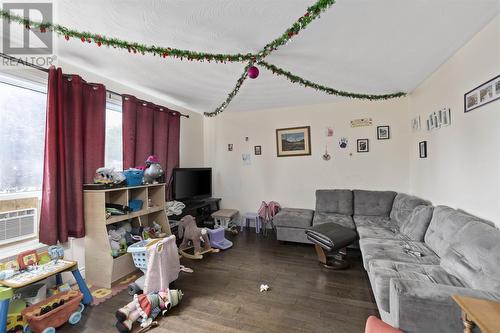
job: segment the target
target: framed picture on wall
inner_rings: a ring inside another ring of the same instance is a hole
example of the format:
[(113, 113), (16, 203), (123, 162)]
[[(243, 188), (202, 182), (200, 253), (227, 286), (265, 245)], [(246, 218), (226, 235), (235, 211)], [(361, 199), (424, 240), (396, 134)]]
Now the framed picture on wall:
[(496, 100), (500, 98), (500, 74), (494, 78), (488, 81), (464, 94), (464, 112), (468, 112), (483, 105), (487, 104)]
[(304, 126), (302, 127), (297, 127), (276, 129), (277, 157), (302, 156), (311, 155), (311, 143), (310, 126)]
[(365, 152), (369, 152), (369, 139), (358, 139), (357, 142), (357, 152), (360, 153)]
[(377, 139), (380, 140), (385, 140), (390, 139), (390, 127), (386, 125), (387, 126), (377, 126)]
[(422, 158), (427, 158), (427, 141), (423, 141), (419, 142), (419, 157)]
[(262, 151), (261, 150), (261, 146), (254, 146), (254, 154), (257, 155), (261, 155)]

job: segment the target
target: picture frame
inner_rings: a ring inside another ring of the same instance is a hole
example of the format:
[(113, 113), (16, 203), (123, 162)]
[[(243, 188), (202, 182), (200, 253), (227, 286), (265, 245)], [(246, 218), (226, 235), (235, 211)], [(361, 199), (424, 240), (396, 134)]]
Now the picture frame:
[(303, 126), (299, 127), (295, 127), (276, 129), (276, 137), (277, 153), (277, 157), (304, 156), (311, 155), (311, 135), (310, 126)]
[(377, 139), (380, 140), (386, 140), (390, 139), (390, 126), (386, 125), (382, 126), (377, 126)]
[(411, 121), (411, 125), (412, 131), (419, 131), (421, 128), (421, 118), (419, 114), (418, 116), (414, 117)]
[(427, 141), (423, 141), (419, 142), (419, 157), (422, 158), (427, 158)]
[(233, 151), (233, 144), (228, 144), (228, 148), (227, 148), (229, 152)]
[(482, 84), (469, 91), (464, 94), (464, 112), (466, 113), (471, 111), (477, 108), (492, 102), (496, 100), (500, 99), (500, 75), (497, 76)]
[(360, 153), (369, 152), (369, 139), (357, 139), (357, 152)]
[(261, 146), (254, 146), (254, 154), (257, 155), (261, 155), (262, 153), (262, 151)]

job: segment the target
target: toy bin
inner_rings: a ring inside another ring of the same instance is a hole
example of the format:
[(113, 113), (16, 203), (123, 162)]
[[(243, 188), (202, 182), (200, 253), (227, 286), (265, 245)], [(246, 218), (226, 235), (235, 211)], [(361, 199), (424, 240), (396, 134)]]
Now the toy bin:
[(144, 171), (140, 170), (133, 169), (131, 170), (127, 170), (122, 173), (126, 176), (127, 185), (130, 186), (137, 186), (142, 185), (143, 178), (144, 174)]
[[(24, 331), (26, 332), (43, 333), (54, 333), (56, 328), (61, 326), (67, 321), (71, 324), (75, 325), (80, 321), (84, 307), (81, 303), (83, 296), (81, 292), (74, 290), (70, 290), (70, 291), (57, 294), (29, 307), (25, 308), (21, 313), (28, 324)], [(41, 309), (48, 306), (52, 307), (55, 303), (59, 303), (60, 305), (44, 314), (41, 314)]]
[(149, 239), (143, 240), (138, 242), (131, 245), (127, 248), (127, 252), (132, 254), (133, 261), (135, 266), (140, 269), (144, 272), (147, 270), (148, 262), (148, 250), (147, 252), (148, 247), (158, 242), (161, 239)]
[(128, 205), (133, 212), (139, 211), (141, 210), (143, 206), (143, 202), (142, 200), (134, 199), (129, 201), (129, 205)]

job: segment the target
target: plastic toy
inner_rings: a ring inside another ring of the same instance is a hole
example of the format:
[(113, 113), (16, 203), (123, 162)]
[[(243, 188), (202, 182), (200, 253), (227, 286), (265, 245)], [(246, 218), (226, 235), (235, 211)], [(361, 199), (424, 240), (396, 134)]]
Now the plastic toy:
[(54, 333), (56, 328), (61, 326), (67, 321), (71, 324), (75, 325), (80, 321), (84, 307), (84, 306), (81, 302), (83, 298), (83, 294), (75, 290), (70, 291), (52, 296), (43, 301), (26, 308), (22, 312), (23, 317), (27, 320), (28, 326), (25, 330), (25, 332), (43, 333)]
[[(190, 215), (185, 215), (180, 221), (178, 228), (178, 234), (182, 241), (179, 247), (179, 253), (183, 256), (187, 258), (194, 259), (203, 259), (203, 254), (211, 252), (219, 252), (219, 249), (215, 249), (211, 247), (209, 238), (208, 237), (208, 231), (204, 228), (198, 228), (195, 221), (194, 217)], [(194, 247), (194, 254), (191, 254), (185, 251), (190, 249)], [(203, 241), (203, 251), (201, 245), (201, 238)]]
[(211, 246), (218, 249), (225, 250), (231, 247), (232, 247), (233, 243), (225, 238), (224, 232), (225, 232), (224, 228), (218, 228), (216, 229), (207, 229), (209, 236)]
[(36, 250), (29, 250), (23, 252), (19, 254), (17, 258), (20, 269), (24, 269), (28, 268), (28, 266), (36, 265), (38, 263), (38, 259)]
[(55, 260), (57, 262), (58, 259), (60, 259), (64, 258), (64, 250), (61, 246), (53, 245), (54, 246), (49, 246), (48, 250), (48, 254), (49, 254), (51, 260)]
[(126, 178), (122, 172), (118, 172), (113, 169), (115, 168), (109, 168), (101, 167), (96, 170), (96, 173), (94, 177), (94, 183), (99, 184), (119, 184), (124, 183)]
[(157, 157), (153, 155), (150, 155), (145, 162), (146, 164), (146, 168), (144, 171), (144, 182), (148, 184), (158, 183), (160, 181), (164, 174), (164, 172)]

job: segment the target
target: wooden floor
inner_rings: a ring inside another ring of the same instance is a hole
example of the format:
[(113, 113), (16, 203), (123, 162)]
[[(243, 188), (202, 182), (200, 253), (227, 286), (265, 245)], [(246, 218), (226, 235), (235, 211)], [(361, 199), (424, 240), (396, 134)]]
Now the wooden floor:
[[(166, 317), (159, 318), (160, 326), (151, 331), (156, 333), (177, 332), (267, 332), (321, 332), (363, 333), (365, 320), (369, 315), (378, 314), (366, 273), (362, 267), (360, 253), (356, 250), (350, 250), (348, 256), (352, 267), (343, 271), (325, 271), (317, 264), (313, 246), (290, 243), (281, 243), (273, 239), (247, 231), (234, 237), (234, 247), (224, 252), (208, 255), (203, 260), (195, 261), (183, 259), (181, 263), (195, 270), (193, 274), (181, 273), (175, 287), (182, 289), (185, 295), (179, 306), (172, 309)], [(98, 306), (87, 308), (81, 322), (76, 326), (65, 325), (56, 331), (60, 332), (116, 332), (114, 313), (116, 309), (129, 302), (131, 298), (125, 291)], [(260, 283), (269, 284), (270, 290), (265, 293), (259, 293)]]

